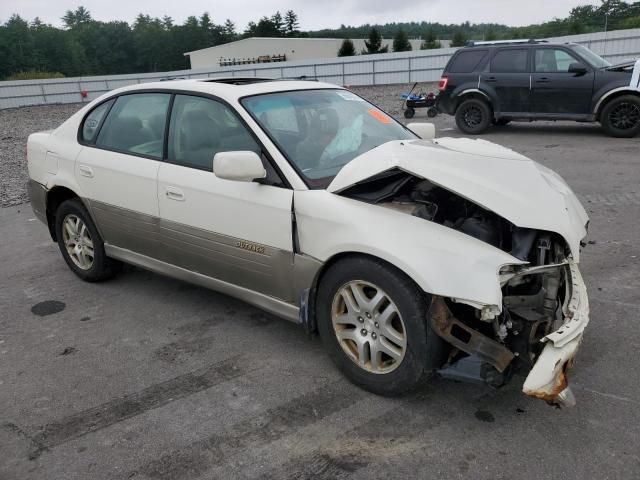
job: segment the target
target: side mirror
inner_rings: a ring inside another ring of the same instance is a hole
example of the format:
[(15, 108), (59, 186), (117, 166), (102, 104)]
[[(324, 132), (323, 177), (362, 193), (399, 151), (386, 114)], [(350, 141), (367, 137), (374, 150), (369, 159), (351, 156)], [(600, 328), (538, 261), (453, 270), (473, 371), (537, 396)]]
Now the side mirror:
[(266, 171), (259, 156), (254, 151), (230, 151), (216, 153), (213, 160), (213, 173), (219, 178), (228, 180), (250, 182), (256, 179), (266, 177)]
[(406, 127), (422, 139), (429, 140), (436, 138), (435, 132), (435, 128), (434, 124), (430, 123), (409, 123)]
[(578, 75), (582, 75), (586, 74), (588, 70), (587, 69), (585, 65), (580, 62), (574, 62), (569, 65), (568, 71), (569, 73), (573, 73)]

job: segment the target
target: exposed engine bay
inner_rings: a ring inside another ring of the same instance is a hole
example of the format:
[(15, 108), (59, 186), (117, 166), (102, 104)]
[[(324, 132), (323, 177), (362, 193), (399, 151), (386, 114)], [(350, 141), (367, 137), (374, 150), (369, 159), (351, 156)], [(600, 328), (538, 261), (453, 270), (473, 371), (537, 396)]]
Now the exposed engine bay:
[[(502, 250), (529, 264), (521, 266), (506, 266), (499, 272), (503, 301), (502, 308), (497, 311), (485, 311), (449, 298), (433, 296), (431, 308), (431, 328), (446, 342), (438, 372), (444, 377), (459, 380), (485, 383), (496, 387), (506, 384), (513, 374), (527, 374), (535, 364), (546, 344), (547, 336), (562, 326), (572, 290), (569, 247), (561, 236), (552, 232), (517, 227), (502, 217), (446, 189), (399, 169), (393, 169), (356, 184), (342, 192), (344, 196), (392, 209), (430, 221), (461, 232)], [(565, 371), (572, 365), (570, 360), (561, 365), (553, 385), (525, 392), (555, 405), (571, 406), (574, 400), (566, 384)]]

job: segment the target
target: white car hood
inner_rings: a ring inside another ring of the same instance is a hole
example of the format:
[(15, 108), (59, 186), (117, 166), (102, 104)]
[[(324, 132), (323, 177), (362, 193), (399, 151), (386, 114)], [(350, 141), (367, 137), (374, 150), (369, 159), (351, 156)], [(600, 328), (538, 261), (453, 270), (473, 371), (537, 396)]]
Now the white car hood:
[(431, 141), (419, 140), (391, 141), (359, 156), (343, 167), (328, 187), (328, 191), (338, 193), (356, 184), (385, 171), (396, 168), (428, 180), (469, 200), (503, 217), (519, 227), (546, 230), (560, 234), (568, 243), (577, 262), (579, 256), (580, 242), (586, 235), (587, 214), (575, 195), (561, 177), (551, 170), (507, 148), (482, 140), (442, 138)]

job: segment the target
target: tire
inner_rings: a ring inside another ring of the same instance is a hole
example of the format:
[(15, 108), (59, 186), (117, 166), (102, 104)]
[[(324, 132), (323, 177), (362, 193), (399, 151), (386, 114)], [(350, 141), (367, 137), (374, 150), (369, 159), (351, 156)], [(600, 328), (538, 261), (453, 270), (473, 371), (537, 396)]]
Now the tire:
[(56, 212), (55, 227), (57, 242), (65, 262), (74, 273), (83, 280), (90, 282), (97, 282), (107, 280), (117, 273), (121, 264), (117, 261), (107, 257), (104, 248), (104, 244), (90, 216), (79, 199), (75, 198), (62, 202)]
[[(323, 276), (319, 286), (316, 307), (319, 334), (334, 363), (351, 382), (373, 393), (388, 396), (399, 395), (416, 387), (434, 368), (439, 339), (428, 327), (428, 314), (430, 299), (412, 280), (395, 268), (381, 261), (364, 257), (355, 257), (335, 263)], [(369, 301), (379, 293), (387, 297), (378, 309), (362, 308), (352, 315), (343, 295), (344, 289), (354, 292), (358, 289)], [(361, 363), (357, 357), (360, 349), (352, 338), (369, 347), (362, 347), (366, 359), (368, 351), (369, 364)], [(387, 350), (388, 345), (394, 347), (396, 354), (402, 349), (402, 356), (395, 359), (386, 353), (375, 355), (375, 351)], [(397, 313), (389, 316), (385, 328), (382, 314), (393, 310), (394, 306)], [(404, 338), (404, 347), (397, 348), (403, 343), (400, 337)], [(390, 332), (389, 324), (393, 327), (393, 336)]]
[(511, 121), (511, 119), (507, 118), (501, 118), (493, 121), (493, 124), (496, 126), (504, 126), (508, 125)]
[(491, 124), (493, 116), (489, 106), (485, 101), (473, 98), (462, 102), (456, 110), (455, 117), (457, 127), (464, 133), (472, 135), (477, 135), (482, 133), (488, 129)]
[(615, 98), (607, 103), (602, 110), (600, 116), (600, 122), (606, 133), (614, 137), (625, 138), (630, 138), (640, 134), (640, 97), (633, 95), (624, 95)]
[(404, 110), (404, 116), (406, 119), (410, 119), (414, 117), (415, 115), (415, 109), (410, 107)]

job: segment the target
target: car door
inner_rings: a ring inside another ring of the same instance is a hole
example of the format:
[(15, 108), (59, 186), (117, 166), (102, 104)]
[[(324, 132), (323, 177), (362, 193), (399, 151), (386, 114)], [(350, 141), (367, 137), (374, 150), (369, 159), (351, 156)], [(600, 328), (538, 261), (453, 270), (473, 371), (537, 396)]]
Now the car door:
[(489, 62), (488, 71), (482, 73), (480, 78), (481, 90), (487, 91), (493, 99), (494, 105), (494, 111), (502, 113), (521, 113), (529, 111), (530, 87), (529, 48), (503, 48), (497, 50)]
[(75, 173), (83, 197), (88, 204), (103, 238), (106, 243), (147, 255), (153, 255), (157, 251), (158, 221), (157, 176), (163, 153), (163, 140), (168, 107), (171, 95), (167, 93), (134, 93), (122, 95), (98, 107), (85, 118), (81, 132), (81, 141), (84, 145), (76, 160)]
[(167, 262), (210, 277), (287, 301), (291, 301), (293, 286), (292, 190), (262, 182), (231, 181), (218, 178), (213, 174), (212, 163), (215, 154), (224, 151), (253, 151), (262, 155), (262, 148), (232, 108), (214, 99), (189, 95), (175, 95), (170, 118), (167, 159), (160, 167), (158, 177), (158, 192), (162, 249)]
[[(534, 62), (534, 71), (532, 75), (532, 112), (536, 113), (565, 114), (589, 114), (590, 110), (595, 72), (570, 51), (560, 47), (539, 47), (535, 49)], [(569, 72), (569, 67), (577, 63), (586, 69), (586, 73), (577, 73)]]

